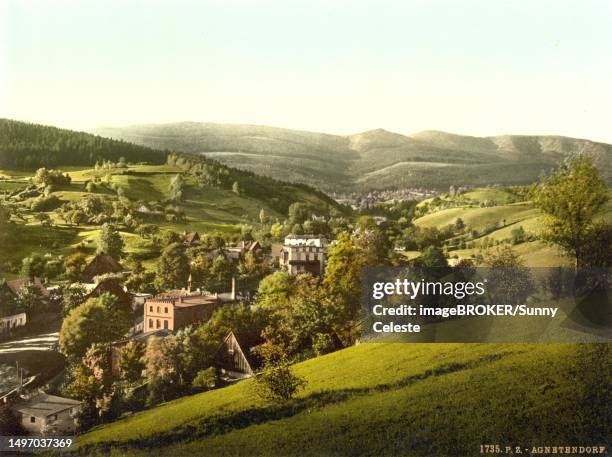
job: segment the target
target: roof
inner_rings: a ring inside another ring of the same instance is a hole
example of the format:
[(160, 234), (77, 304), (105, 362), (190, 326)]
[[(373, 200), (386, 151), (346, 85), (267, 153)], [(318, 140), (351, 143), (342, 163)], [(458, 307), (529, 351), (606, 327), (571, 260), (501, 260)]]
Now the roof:
[(183, 239), (186, 243), (191, 244), (195, 242), (200, 240), (200, 236), (198, 232), (185, 232), (183, 236)]
[(41, 281), (38, 277), (29, 278), (25, 278), (20, 278), (8, 281), (6, 281), (6, 284), (11, 291), (16, 295), (17, 295), (20, 289), (27, 285), (32, 284), (36, 286), (40, 291), (43, 296), (49, 296), (48, 290), (44, 286)]
[(230, 331), (224, 340), (224, 343), (218, 351), (222, 350), (229, 338), (233, 335), (246, 359), (253, 370), (257, 369), (262, 363), (261, 357), (253, 351), (254, 348), (262, 344), (264, 340), (258, 332), (238, 332)]
[(30, 399), (17, 402), (14, 406), (15, 410), (23, 414), (38, 417), (44, 417), (61, 412), (81, 404), (79, 401), (67, 398), (51, 395), (45, 393), (41, 393)]
[(84, 268), (83, 273), (86, 277), (91, 278), (104, 274), (111, 273), (117, 273), (123, 271), (122, 266), (111, 256), (105, 253), (99, 253), (90, 261), (88, 265)]
[(324, 237), (312, 235), (288, 235), (285, 239), (284, 246), (310, 246), (323, 247), (327, 245), (327, 239)]
[(182, 308), (216, 303), (218, 300), (217, 296), (209, 294), (202, 294), (200, 291), (195, 293), (184, 290), (171, 290), (156, 296), (147, 300), (146, 303), (165, 302), (172, 301), (172, 304), (176, 307)]

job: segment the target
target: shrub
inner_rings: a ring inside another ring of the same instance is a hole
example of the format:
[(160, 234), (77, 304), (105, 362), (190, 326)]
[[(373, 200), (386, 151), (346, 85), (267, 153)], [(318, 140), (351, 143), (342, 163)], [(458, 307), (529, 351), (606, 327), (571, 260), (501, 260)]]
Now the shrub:
[(306, 381), (293, 373), (289, 364), (285, 359), (277, 362), (267, 364), (262, 373), (255, 378), (255, 387), (257, 395), (265, 401), (274, 402), (284, 402), (289, 400), (300, 390), (306, 385)]
[(199, 390), (209, 390), (215, 387), (217, 379), (216, 375), (216, 371), (214, 367), (211, 367), (204, 370), (199, 371), (195, 377), (192, 382), (192, 387)]

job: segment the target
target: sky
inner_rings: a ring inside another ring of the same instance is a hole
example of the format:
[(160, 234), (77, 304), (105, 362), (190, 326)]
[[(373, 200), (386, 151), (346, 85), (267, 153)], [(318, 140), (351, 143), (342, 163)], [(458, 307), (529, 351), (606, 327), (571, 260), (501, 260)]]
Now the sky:
[(557, 134), (612, 143), (612, 1), (544, 1), (460, 0), (369, 1), (219, 0), (213, 1), (99, 0), (1, 0), (0, 5), (0, 116), (80, 130), (106, 126), (189, 121), (259, 124), (348, 135), (378, 127), (405, 134), (430, 129), (480, 136), (503, 134)]

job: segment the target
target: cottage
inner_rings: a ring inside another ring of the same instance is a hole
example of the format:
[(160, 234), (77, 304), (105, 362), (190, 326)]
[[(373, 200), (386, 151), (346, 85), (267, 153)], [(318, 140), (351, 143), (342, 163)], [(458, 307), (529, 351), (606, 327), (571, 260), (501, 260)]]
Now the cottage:
[(199, 244), (201, 240), (200, 236), (198, 232), (187, 232), (185, 231), (182, 236), (183, 243), (188, 247), (190, 247)]
[(33, 277), (31, 278), (19, 278), (14, 280), (6, 281), (6, 286), (12, 291), (15, 296), (18, 296), (21, 289), (27, 286), (32, 286), (36, 287), (45, 301), (49, 298), (49, 292), (42, 282), (39, 277)]
[(243, 379), (254, 376), (255, 372), (261, 366), (262, 360), (257, 354), (256, 347), (264, 342), (259, 334), (255, 332), (249, 333), (235, 333), (231, 330), (224, 340), (215, 357), (215, 365), (220, 371), (223, 376), (232, 379)]
[(31, 278), (19, 278), (14, 280), (3, 282), (0, 286), (0, 335), (10, 332), (13, 329), (26, 325), (27, 321), (27, 316), (24, 309), (19, 305), (18, 300), (19, 294), (24, 287), (33, 286), (39, 290), (42, 302), (46, 302), (49, 298), (49, 292), (44, 286), (39, 278), (35, 277)]
[(103, 253), (98, 253), (83, 270), (83, 276), (92, 282), (96, 276), (107, 274), (119, 273), (123, 270), (122, 266), (110, 255)]
[(204, 294), (200, 291), (192, 292), (188, 290), (182, 290), (178, 291), (171, 291), (146, 300), (144, 307), (144, 333), (156, 331), (162, 329), (174, 331), (192, 324), (198, 322), (209, 319), (212, 315), (218, 304), (218, 298), (216, 295)]
[(109, 293), (115, 296), (120, 307), (126, 310), (135, 310), (136, 305), (134, 303), (133, 296), (124, 290), (124, 289), (117, 280), (108, 278), (96, 284), (89, 285), (90, 289), (87, 298), (96, 298), (105, 293)]
[(20, 420), (22, 426), (30, 433), (36, 435), (46, 435), (73, 434), (76, 429), (76, 424), (74, 416), (80, 408), (81, 403), (78, 401), (57, 396), (50, 395), (41, 392), (36, 394), (32, 398), (19, 400), (14, 403), (11, 408)]
[(319, 277), (323, 274), (327, 257), (327, 247), (328, 243), (326, 238), (312, 235), (290, 235), (286, 237), (281, 253), (279, 262), (281, 267), (287, 270), (290, 275), (296, 275), (302, 273), (309, 273)]
[(254, 254), (260, 253), (263, 249), (259, 241), (246, 241), (242, 240), (237, 246), (231, 246), (224, 249), (224, 253), (226, 258), (234, 260), (240, 260), (247, 252), (251, 252)]

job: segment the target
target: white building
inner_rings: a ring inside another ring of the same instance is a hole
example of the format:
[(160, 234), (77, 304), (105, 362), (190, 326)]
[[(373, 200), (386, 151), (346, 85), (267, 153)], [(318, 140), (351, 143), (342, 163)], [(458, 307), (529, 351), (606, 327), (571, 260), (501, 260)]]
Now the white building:
[(327, 258), (327, 250), (328, 242), (326, 238), (312, 235), (290, 235), (285, 238), (279, 261), (281, 267), (285, 268), (290, 275), (296, 275), (302, 273), (310, 273), (314, 275), (319, 276), (323, 274)]
[(49, 395), (45, 393), (38, 393), (31, 398), (17, 401), (11, 408), (20, 420), (22, 427), (32, 434), (37, 435), (57, 435), (66, 434), (70, 435), (74, 433), (76, 429), (76, 424), (74, 416), (80, 408), (81, 403), (78, 401), (57, 396)]
[(26, 313), (24, 312), (14, 314), (5, 316), (0, 316), (0, 335), (11, 330), (12, 329), (26, 325), (27, 320)]

